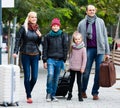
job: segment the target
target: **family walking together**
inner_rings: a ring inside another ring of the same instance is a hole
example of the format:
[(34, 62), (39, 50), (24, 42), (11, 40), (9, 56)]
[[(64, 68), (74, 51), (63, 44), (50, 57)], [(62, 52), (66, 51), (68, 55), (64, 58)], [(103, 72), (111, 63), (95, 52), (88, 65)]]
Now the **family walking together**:
[[(96, 15), (96, 9), (94, 5), (88, 5), (86, 8), (86, 14), (84, 19), (83, 19), (78, 23), (77, 30), (73, 32), (72, 38), (70, 44), (68, 42), (68, 37), (67, 33), (63, 32), (60, 27), (61, 27), (61, 23), (59, 18), (53, 18), (50, 25), (51, 29), (44, 37), (44, 40), (42, 44), (43, 46), (43, 50), (42, 55), (43, 67), (47, 70), (46, 81), (47, 79), (46, 88), (46, 102), (57, 101), (59, 100), (56, 97), (56, 91), (58, 86), (58, 82), (61, 70), (67, 59), (69, 64), (70, 78), (70, 82), (68, 90), (67, 99), (69, 101), (71, 100), (73, 96), (74, 96), (72, 92), (75, 79), (75, 75), (77, 75), (78, 97), (78, 101), (83, 101), (83, 98), (87, 98), (87, 88), (89, 80), (91, 69), (94, 62), (95, 62), (95, 73), (93, 81), (94, 81), (91, 93), (92, 97), (93, 95), (93, 100), (98, 100), (99, 98), (99, 75), (100, 65), (104, 58), (105, 57), (109, 58), (109, 53), (110, 55), (108, 40), (107, 31), (103, 20)], [(16, 36), (15, 46), (14, 51), (13, 57), (17, 57), (18, 51), (21, 55), (21, 59), (24, 72), (24, 87), (25, 87), (27, 103), (33, 103), (31, 94), (37, 80), (38, 74), (39, 52), (40, 52), (38, 47), (41, 43), (41, 38), (43, 37), (40, 30), (39, 26), (37, 23), (37, 13), (35, 12), (29, 12), (26, 19), (24, 23), (19, 30)]]

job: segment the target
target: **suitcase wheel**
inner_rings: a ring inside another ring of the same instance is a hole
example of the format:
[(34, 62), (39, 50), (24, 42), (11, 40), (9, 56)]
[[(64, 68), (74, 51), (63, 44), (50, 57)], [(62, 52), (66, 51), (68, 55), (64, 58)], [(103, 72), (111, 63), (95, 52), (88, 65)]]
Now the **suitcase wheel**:
[(16, 102), (16, 106), (19, 106), (19, 104), (20, 103)]
[(8, 103), (7, 102), (3, 102), (3, 106), (7, 107), (8, 105)]

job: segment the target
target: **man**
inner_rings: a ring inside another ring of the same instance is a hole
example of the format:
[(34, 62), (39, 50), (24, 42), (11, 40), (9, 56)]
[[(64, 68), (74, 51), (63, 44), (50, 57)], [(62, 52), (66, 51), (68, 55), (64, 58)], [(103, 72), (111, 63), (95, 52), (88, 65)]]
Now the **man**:
[(104, 58), (104, 56), (108, 58), (109, 58), (109, 53), (110, 53), (108, 41), (106, 28), (103, 20), (100, 18), (96, 16), (96, 10), (95, 6), (91, 5), (88, 5), (86, 8), (86, 15), (84, 19), (79, 22), (77, 30), (82, 34), (84, 42), (85, 42), (87, 50), (87, 63), (85, 71), (83, 75), (82, 88), (82, 96), (83, 98), (87, 98), (86, 92), (88, 84), (90, 74), (93, 63), (94, 61), (95, 63), (95, 73), (93, 86), (91, 94), (93, 95), (93, 100), (97, 100), (99, 99), (98, 95), (99, 85), (99, 75), (100, 65)]

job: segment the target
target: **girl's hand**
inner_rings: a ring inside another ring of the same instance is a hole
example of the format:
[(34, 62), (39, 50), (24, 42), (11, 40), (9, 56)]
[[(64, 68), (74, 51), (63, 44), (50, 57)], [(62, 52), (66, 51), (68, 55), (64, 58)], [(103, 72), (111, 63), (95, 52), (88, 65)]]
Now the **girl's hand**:
[(84, 70), (82, 69), (79, 70), (81, 71), (79, 72), (84, 73)]

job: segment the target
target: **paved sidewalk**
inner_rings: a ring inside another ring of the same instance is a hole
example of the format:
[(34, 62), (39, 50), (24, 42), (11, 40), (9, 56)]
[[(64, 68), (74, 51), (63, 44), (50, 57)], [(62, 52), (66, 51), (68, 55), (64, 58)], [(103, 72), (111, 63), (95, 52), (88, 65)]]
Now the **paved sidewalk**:
[[(46, 70), (44, 70), (42, 66), (42, 62), (40, 62), (39, 71), (40, 69), (38, 80), (36, 84), (32, 93), (32, 95), (33, 103), (31, 104), (26, 103), (26, 97), (23, 82), (23, 76), (21, 79), (20, 99), (19, 106), (9, 107), (12, 108), (120, 108), (120, 80), (118, 80), (117, 80), (115, 85), (109, 88), (100, 88), (99, 93), (100, 100), (92, 100), (92, 98), (91, 91), (93, 82), (94, 74), (92, 73), (90, 77), (89, 84), (87, 92), (88, 98), (83, 101), (84, 102), (80, 102), (79, 103), (77, 94), (78, 92), (77, 88), (77, 84), (75, 81), (73, 92), (73, 97), (71, 101), (67, 101), (66, 98), (60, 97), (59, 98), (59, 102), (46, 102), (46, 98), (45, 100), (46, 94), (46, 80), (47, 74)], [(119, 79), (120, 77), (120, 66), (116, 66), (116, 70), (117, 78)], [(1, 106), (0, 106), (0, 108), (5, 108)], [(62, 72), (61, 74), (63, 74)], [(93, 70), (94, 72), (94, 69)]]

